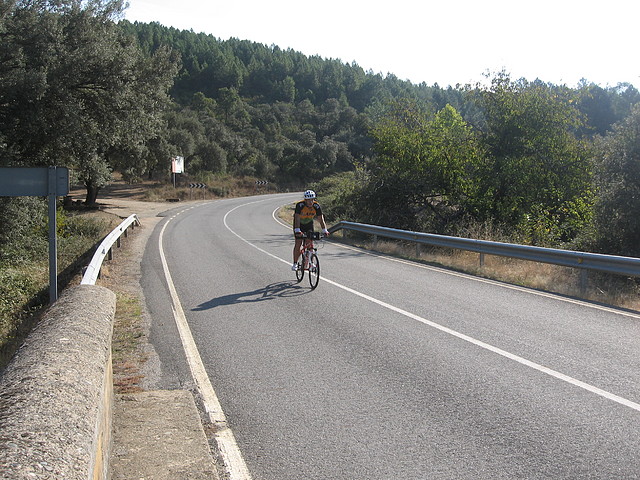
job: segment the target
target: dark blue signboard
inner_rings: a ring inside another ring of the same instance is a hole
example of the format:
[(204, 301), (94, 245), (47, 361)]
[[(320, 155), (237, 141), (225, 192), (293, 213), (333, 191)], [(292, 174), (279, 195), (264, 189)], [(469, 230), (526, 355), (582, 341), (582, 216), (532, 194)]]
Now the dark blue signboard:
[(43, 167), (39, 168), (0, 168), (0, 196), (46, 196), (50, 195), (61, 196), (67, 195), (69, 191), (69, 170), (65, 167)]
[(51, 167), (19, 168), (0, 168), (0, 196), (48, 196), (49, 224), (49, 267), (50, 289), (50, 302), (54, 303), (58, 299), (57, 280), (57, 249), (56, 226), (56, 197), (68, 195), (69, 191), (69, 172), (67, 167)]

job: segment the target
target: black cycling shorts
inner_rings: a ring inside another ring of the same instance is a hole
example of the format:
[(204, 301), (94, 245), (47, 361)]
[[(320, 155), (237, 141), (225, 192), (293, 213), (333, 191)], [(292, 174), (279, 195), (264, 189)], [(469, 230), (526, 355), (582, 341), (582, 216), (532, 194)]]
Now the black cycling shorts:
[[(311, 223), (306, 225), (302, 224), (301, 223), (300, 229), (302, 233), (314, 232), (314, 226), (312, 221)], [(294, 230), (294, 237), (295, 235), (295, 227)]]

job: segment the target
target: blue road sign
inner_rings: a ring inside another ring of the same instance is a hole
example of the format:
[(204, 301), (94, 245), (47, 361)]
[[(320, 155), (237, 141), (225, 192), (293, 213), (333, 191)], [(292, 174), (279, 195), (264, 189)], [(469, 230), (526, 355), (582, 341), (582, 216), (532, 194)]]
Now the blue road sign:
[(58, 299), (57, 275), (56, 197), (68, 195), (69, 191), (69, 172), (67, 167), (46, 167), (18, 168), (6, 167), (0, 168), (0, 196), (44, 196), (48, 197), (49, 256), (50, 304)]
[(61, 196), (69, 195), (69, 172), (67, 167), (45, 167), (23, 168), (4, 167), (0, 169), (0, 196), (46, 196), (50, 195)]

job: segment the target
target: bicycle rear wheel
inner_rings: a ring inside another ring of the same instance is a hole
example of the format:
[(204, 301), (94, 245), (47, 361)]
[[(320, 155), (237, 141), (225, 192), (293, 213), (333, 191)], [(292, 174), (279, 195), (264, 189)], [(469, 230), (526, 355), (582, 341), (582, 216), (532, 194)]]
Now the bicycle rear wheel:
[(299, 258), (297, 263), (296, 276), (297, 282), (299, 283), (303, 280), (304, 274), (304, 254), (301, 254)]
[(311, 289), (315, 289), (318, 284), (320, 276), (320, 271), (319, 260), (316, 254), (312, 253), (309, 259), (309, 280)]

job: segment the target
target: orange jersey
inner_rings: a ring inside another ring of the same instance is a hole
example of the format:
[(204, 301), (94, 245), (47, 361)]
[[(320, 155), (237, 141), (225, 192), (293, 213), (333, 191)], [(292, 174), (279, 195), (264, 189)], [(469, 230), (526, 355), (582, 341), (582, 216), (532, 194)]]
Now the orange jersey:
[(313, 225), (313, 219), (317, 216), (322, 215), (322, 211), (320, 205), (316, 202), (313, 203), (312, 207), (308, 207), (304, 200), (296, 204), (295, 210), (295, 214), (299, 215), (301, 227)]

